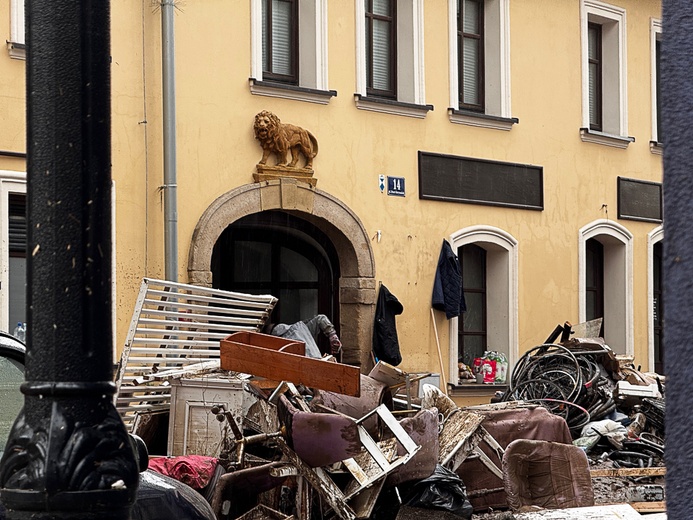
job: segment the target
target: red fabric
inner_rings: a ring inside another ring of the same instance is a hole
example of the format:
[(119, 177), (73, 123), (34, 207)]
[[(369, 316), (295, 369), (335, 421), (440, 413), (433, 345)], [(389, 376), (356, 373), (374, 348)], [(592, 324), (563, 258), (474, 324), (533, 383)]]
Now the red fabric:
[(217, 458), (204, 456), (192, 455), (187, 456), (169, 457), (154, 457), (150, 459), (148, 467), (152, 470), (175, 479), (197, 490), (203, 489), (210, 481), (219, 463)]

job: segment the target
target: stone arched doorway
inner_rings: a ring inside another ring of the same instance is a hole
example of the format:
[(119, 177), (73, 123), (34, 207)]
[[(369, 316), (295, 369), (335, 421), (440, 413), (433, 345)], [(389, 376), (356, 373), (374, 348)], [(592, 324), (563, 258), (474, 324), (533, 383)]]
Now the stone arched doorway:
[(203, 213), (194, 231), (190, 247), (188, 263), (188, 279), (191, 284), (212, 286), (211, 262), (214, 246), (221, 235), (228, 226), (243, 217), (269, 210), (281, 210), (298, 216), (310, 222), (328, 236), (338, 253), (340, 274), (339, 285), (339, 309), (341, 338), (344, 345), (343, 362), (360, 365), (366, 371), (371, 364), (372, 327), (375, 310), (376, 292), (374, 259), (367, 233), (360, 220), (345, 204), (334, 197), (305, 183), (288, 178), (279, 180), (243, 185), (220, 196)]

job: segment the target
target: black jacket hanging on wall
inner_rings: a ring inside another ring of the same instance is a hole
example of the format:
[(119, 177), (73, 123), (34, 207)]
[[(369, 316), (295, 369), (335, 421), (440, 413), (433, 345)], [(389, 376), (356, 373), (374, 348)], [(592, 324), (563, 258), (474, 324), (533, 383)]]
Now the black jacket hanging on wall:
[(395, 320), (395, 316), (403, 313), (403, 306), (398, 300), (385, 286), (381, 284), (377, 302), (373, 334), (373, 351), (378, 359), (395, 366), (401, 363), (402, 359), (400, 352)]
[(466, 304), (464, 296), (462, 275), (459, 261), (447, 240), (443, 240), (442, 248), (439, 256), (433, 289), (432, 300), (432, 305), (434, 309), (445, 311), (447, 319), (458, 317), (461, 313), (466, 311)]

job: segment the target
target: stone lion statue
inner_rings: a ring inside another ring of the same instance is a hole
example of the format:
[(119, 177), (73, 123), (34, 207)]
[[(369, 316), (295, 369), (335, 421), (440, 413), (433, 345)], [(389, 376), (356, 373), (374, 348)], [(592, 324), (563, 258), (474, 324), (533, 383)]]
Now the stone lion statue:
[[(301, 152), (306, 160), (305, 169), (312, 169), (312, 162), (318, 151), (318, 144), (316, 138), (307, 130), (291, 124), (282, 123), (276, 115), (264, 109), (255, 116), (254, 127), (255, 138), (260, 141), (263, 151), (262, 157), (259, 164), (265, 165), (270, 153), (274, 153), (277, 157), (277, 166), (286, 166), (290, 168), (295, 168)], [(287, 165), (287, 157), (289, 150), (291, 154), (291, 162)]]

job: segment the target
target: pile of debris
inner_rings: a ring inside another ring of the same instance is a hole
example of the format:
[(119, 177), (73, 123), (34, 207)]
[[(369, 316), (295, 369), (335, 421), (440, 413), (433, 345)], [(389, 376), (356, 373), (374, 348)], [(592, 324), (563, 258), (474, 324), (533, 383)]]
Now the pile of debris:
[[(557, 328), (546, 343), (528, 351), (514, 367), (509, 387), (488, 405), (461, 408), (430, 381), (429, 373), (407, 373), (380, 360), (368, 375), (327, 355), (321, 359), (306, 357), (304, 343), (258, 333), (277, 300), (145, 279), (118, 373), (118, 408), (131, 431), (145, 439), (151, 453), (162, 453), (160, 440), (163, 436), (168, 457), (152, 457), (149, 466), (195, 487), (211, 506), (210, 518), (254, 520), (324, 518), (394, 520), (413, 518), (588, 518), (591, 505), (613, 503), (614, 518), (632, 518), (622, 511), (663, 512), (664, 384), (662, 378), (642, 373), (614, 355), (600, 338), (578, 333), (570, 324)], [(563, 516), (531, 516), (548, 513), (560, 509)]]
[[(241, 377), (244, 406), (235, 413), (216, 403), (209, 406), (222, 431), (216, 479), (204, 484), (217, 519), (322, 518), (400, 520), (423, 515), (427, 518), (478, 518), (473, 512), (513, 510), (485, 518), (532, 518), (532, 510), (582, 508), (601, 502), (596, 495), (601, 481), (614, 502), (614, 482), (635, 481), (633, 486), (622, 485), (625, 491), (619, 502), (638, 502), (643, 511), (663, 509), (663, 488), (649, 479), (662, 478), (663, 431), (657, 431), (661, 399), (630, 387), (646, 388), (644, 376), (630, 367), (618, 368), (629, 386), (614, 384), (610, 395), (601, 379), (609, 377), (604, 366), (619, 367), (606, 347), (599, 352), (556, 345), (545, 345), (532, 350), (516, 367), (512, 383), (499, 403), (461, 409), (436, 386), (418, 383), (430, 374), (409, 374), (380, 361), (367, 376), (330, 358), (306, 359), (299, 343), (257, 333), (241, 332), (221, 341), (221, 368), (197, 371), (195, 377)], [(590, 410), (607, 410), (592, 422)], [(573, 407), (582, 414), (570, 415)], [(631, 416), (622, 413), (628, 405)], [(589, 465), (585, 452), (592, 454)]]

